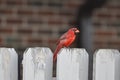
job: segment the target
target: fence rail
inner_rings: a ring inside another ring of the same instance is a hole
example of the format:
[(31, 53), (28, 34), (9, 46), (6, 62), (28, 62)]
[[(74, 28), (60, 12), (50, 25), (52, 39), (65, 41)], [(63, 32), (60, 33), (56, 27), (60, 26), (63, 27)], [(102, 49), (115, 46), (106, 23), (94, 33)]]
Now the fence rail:
[[(88, 72), (89, 56), (86, 50), (85, 49), (77, 48), (62, 48), (57, 57), (57, 59), (56, 80), (83, 80), (88, 80)], [(24, 52), (22, 64), (23, 66), (23, 80), (55, 80), (55, 79), (52, 78), (53, 64), (53, 55), (52, 51), (48, 48), (42, 47), (37, 47), (33, 48), (29, 48)], [(114, 49), (100, 49), (94, 53), (93, 66), (93, 80), (120, 80), (120, 54), (118, 50)], [(18, 80), (18, 56), (14, 48), (0, 48), (0, 80)]]

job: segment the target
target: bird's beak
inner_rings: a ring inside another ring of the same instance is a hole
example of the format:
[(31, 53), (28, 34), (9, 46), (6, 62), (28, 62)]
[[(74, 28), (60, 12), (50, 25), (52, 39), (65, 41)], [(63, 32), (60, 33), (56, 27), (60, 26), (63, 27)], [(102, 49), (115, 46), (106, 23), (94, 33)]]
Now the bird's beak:
[(79, 33), (81, 31), (77, 30), (76, 29), (75, 33)]

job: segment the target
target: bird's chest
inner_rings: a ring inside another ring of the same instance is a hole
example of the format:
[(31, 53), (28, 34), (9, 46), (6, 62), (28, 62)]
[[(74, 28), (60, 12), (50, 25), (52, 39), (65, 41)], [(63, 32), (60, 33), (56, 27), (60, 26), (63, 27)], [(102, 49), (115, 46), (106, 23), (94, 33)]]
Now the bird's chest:
[(67, 47), (75, 40), (75, 36), (69, 36), (67, 40), (66, 38), (65, 46)]

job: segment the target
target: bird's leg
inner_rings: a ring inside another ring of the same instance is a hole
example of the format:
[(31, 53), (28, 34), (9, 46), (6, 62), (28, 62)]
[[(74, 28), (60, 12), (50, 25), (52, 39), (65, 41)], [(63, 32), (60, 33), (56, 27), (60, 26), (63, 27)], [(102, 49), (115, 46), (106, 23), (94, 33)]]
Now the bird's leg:
[(70, 47), (67, 47), (69, 51), (70, 51)]
[(70, 50), (70, 47), (68, 46), (64, 46), (64, 48)]
[(67, 45), (66, 48), (70, 49), (69, 45), (68, 47)]
[(65, 45), (63, 48), (67, 49), (67, 47)]

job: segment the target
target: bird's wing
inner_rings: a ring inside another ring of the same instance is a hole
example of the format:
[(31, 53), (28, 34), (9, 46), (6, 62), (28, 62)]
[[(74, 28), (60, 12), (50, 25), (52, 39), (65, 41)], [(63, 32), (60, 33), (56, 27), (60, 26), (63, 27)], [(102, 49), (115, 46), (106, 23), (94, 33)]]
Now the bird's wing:
[(66, 39), (68, 35), (67, 31), (66, 33), (65, 33), (58, 39), (57, 43), (58, 45), (60, 41)]

